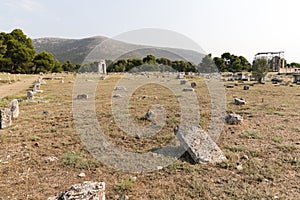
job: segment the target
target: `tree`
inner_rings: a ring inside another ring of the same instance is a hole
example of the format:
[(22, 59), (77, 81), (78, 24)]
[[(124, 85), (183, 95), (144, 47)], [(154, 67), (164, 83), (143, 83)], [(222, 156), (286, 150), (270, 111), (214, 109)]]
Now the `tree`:
[(44, 52), (40, 52), (40, 53), (36, 55), (33, 61), (34, 65), (34, 73), (38, 73), (43, 72), (43, 73), (52, 71), (52, 70), (54, 66), (55, 62), (51, 53)]
[(35, 53), (34, 47), (33, 47), (31, 39), (26, 36), (20, 29), (15, 29), (11, 33), (5, 34), (7, 33), (2, 33), (0, 34), (3, 42), (1, 43), (6, 46), (6, 50), (3, 56), (3, 59), (1, 59), (1, 66), (3, 70), (3, 67), (5, 71), (8, 71), (12, 73), (28, 73), (32, 71), (32, 69), (33, 63), (32, 63)]
[(219, 71), (224, 72), (236, 72), (247, 71), (251, 71), (251, 65), (244, 56), (237, 56), (228, 52), (221, 54), (221, 58), (217, 57), (216, 57), (213, 59)]
[(298, 63), (293, 62), (291, 63), (286, 66), (293, 67), (300, 68), (300, 64)]
[(239, 58), (241, 62), (243, 72), (244, 71), (251, 71), (252, 70), (251, 67), (252, 69), (251, 65), (245, 57), (241, 56), (237, 57)]
[(55, 72), (59, 73), (63, 71), (63, 68), (61, 63), (57, 60), (54, 61), (54, 65), (52, 71), (53, 72)]
[(213, 60), (215, 64), (219, 71), (224, 72), (228, 72), (228, 68), (226, 64), (225, 65), (225, 60), (223, 58), (215, 57), (214, 56)]
[(132, 62), (135, 68), (136, 67), (137, 67), (143, 64), (143, 60), (138, 58), (134, 58), (133, 60), (132, 58)]
[(217, 69), (211, 56), (213, 55), (209, 54), (205, 56), (202, 59), (201, 63), (199, 65), (199, 72), (204, 73), (210, 73), (217, 72)]
[(156, 64), (156, 61), (155, 56), (151, 55), (147, 55), (144, 59), (143, 57), (143, 62), (149, 64)]
[(63, 71), (73, 72), (76, 71), (76, 66), (75, 65), (70, 62), (72, 61), (66, 61), (62, 66)]
[(3, 42), (3, 39), (0, 38), (0, 61), (2, 59), (5, 54), (7, 50), (6, 45), (3, 44), (4, 40)]
[(172, 62), (172, 61), (166, 58), (160, 58), (156, 59), (156, 62), (159, 64), (171, 66)]
[(262, 83), (263, 78), (267, 75), (269, 69), (268, 62), (266, 58), (259, 58), (255, 60), (254, 59), (252, 70), (252, 74), (255, 79), (256, 77), (256, 81), (257, 79), (259, 83)]

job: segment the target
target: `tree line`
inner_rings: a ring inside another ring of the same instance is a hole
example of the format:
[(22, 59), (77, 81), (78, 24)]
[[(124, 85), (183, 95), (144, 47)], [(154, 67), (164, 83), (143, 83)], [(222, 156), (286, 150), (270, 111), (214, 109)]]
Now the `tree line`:
[(52, 53), (44, 52), (36, 53), (32, 43), (32, 39), (26, 36), (21, 29), (16, 29), (9, 33), (1, 32), (0, 35), (0, 72), (19, 73), (29, 73), (27, 74), (35, 73), (48, 72), (77, 71), (81, 65), (76, 65), (71, 63), (70, 61), (66, 61), (65, 63), (61, 64), (58, 60), (54, 59)]
[[(16, 29), (9, 33), (1, 32), (0, 35), (0, 72), (18, 73), (63, 72), (61, 71), (76, 72), (97, 72), (98, 68), (96, 62), (83, 65), (82, 67), (78, 64), (74, 64), (69, 61), (62, 63), (55, 59), (51, 53), (45, 52), (36, 53), (30, 38), (25, 35), (21, 29)], [(181, 60), (172, 60), (165, 58), (156, 58), (152, 55), (148, 55), (143, 58), (121, 59), (114, 61), (106, 60), (107, 66), (107, 72), (115, 72), (136, 71), (140, 70), (149, 71), (169, 71), (192, 72), (201, 72), (205, 73), (218, 72), (230, 72), (253, 71), (253, 65), (245, 57), (236, 55), (226, 52), (221, 55), (221, 57), (214, 57), (210, 54), (204, 56), (199, 64)], [(300, 64), (294, 62), (286, 65), (292, 67), (300, 67)]]
[(187, 61), (177, 60), (173, 61), (166, 58), (156, 58), (152, 55), (148, 55), (142, 59), (134, 58), (136, 59), (120, 59), (114, 62), (110, 61), (108, 67), (107, 72), (122, 72), (136, 70), (135, 68), (146, 68), (150, 71), (160, 71), (164, 70), (168, 66), (177, 71), (184, 72), (201, 72), (205, 73), (216, 72), (230, 72), (251, 71), (252, 67), (245, 57), (241, 56), (237, 56), (229, 53), (224, 53), (219, 57), (214, 57), (213, 59), (211, 53), (203, 57), (201, 63), (197, 64), (192, 63)]
[(197, 72), (197, 67), (196, 65), (192, 63), (187, 61), (177, 60), (173, 61), (166, 58), (155, 58), (155, 56), (151, 55), (147, 55), (147, 56), (141, 59), (140, 58), (126, 59), (120, 59), (114, 62), (109, 62), (107, 69), (108, 72), (120, 72), (130, 71), (132, 72), (145, 70), (143, 71), (171, 71), (192, 72)]

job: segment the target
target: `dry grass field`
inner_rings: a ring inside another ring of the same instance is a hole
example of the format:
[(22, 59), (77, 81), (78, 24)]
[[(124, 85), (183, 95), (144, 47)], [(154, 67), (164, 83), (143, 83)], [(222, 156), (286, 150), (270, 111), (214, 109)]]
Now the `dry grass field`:
[[(233, 88), (226, 88), (227, 104), (227, 112), (233, 112), (242, 115), (245, 121), (240, 125), (225, 125), (218, 141), (219, 146), (227, 157), (227, 161), (216, 164), (193, 164), (188, 155), (184, 155), (168, 167), (153, 172), (137, 174), (122, 172), (107, 166), (93, 158), (83, 146), (75, 128), (72, 111), (72, 95), (74, 75), (65, 75), (63, 84), (58, 80), (46, 80), (47, 84), (41, 86), (44, 93), (37, 95), (35, 101), (24, 101), (20, 103), (20, 117), (14, 121), (12, 126), (0, 131), (0, 199), (46, 199), (69, 188), (71, 185), (85, 181), (104, 181), (106, 185), (106, 193), (107, 199), (119, 199), (123, 193), (131, 199), (279, 199), (300, 199), (300, 86), (296, 84), (292, 87), (267, 83), (263, 85), (255, 85), (248, 90), (243, 90), (243, 85), (239, 84)], [(129, 110), (132, 120), (141, 125), (148, 124), (142, 118), (153, 103), (163, 105), (166, 111), (166, 126), (157, 134), (148, 138), (138, 138), (132, 137), (120, 130), (114, 121), (111, 109), (111, 98), (112, 92), (120, 77), (115, 75), (99, 82), (96, 93), (96, 113), (102, 129), (113, 143), (128, 151), (143, 153), (165, 145), (174, 138), (173, 129), (180, 121), (180, 110), (177, 98), (172, 92), (161, 86), (152, 84), (141, 87), (134, 93), (130, 100)], [(210, 98), (203, 78), (192, 79), (197, 82), (196, 93), (199, 101), (201, 118), (200, 124), (204, 129), (208, 128), (210, 120)], [(26, 88), (16, 94), (1, 99), (0, 104), (3, 108), (13, 98), (26, 98)], [(242, 97), (247, 99), (247, 105), (233, 105), (233, 97)], [(85, 177), (78, 177), (80, 172), (85, 172)], [(243, 169), (237, 169), (237, 165), (241, 165)], [(47, 158), (55, 157), (52, 162)]]

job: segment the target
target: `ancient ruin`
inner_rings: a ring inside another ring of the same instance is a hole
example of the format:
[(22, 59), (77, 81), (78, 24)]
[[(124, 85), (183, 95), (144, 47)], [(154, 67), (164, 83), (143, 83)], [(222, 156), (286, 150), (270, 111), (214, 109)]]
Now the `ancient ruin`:
[(53, 197), (49, 197), (48, 200), (105, 200), (105, 183), (103, 182), (95, 182), (87, 181), (80, 184), (77, 184), (73, 185), (67, 190)]
[(178, 126), (174, 129), (174, 133), (179, 140), (181, 144), (187, 151), (190, 155), (191, 156), (195, 163), (212, 163), (221, 162), (227, 159), (221, 150), (208, 134), (207, 132), (198, 127), (190, 126), (182, 126), (178, 127)]
[(11, 126), (12, 124), (11, 110), (8, 108), (2, 108), (4, 109), (0, 109), (0, 129), (1, 129)]
[(9, 105), (10, 106), (8, 106), (11, 111), (11, 115), (12, 119), (14, 119), (18, 118), (19, 114), (19, 104), (17, 99), (15, 99), (11, 101)]
[(231, 125), (236, 125), (242, 123), (243, 119), (243, 117), (237, 114), (228, 114), (225, 118), (226, 123), (230, 124)]

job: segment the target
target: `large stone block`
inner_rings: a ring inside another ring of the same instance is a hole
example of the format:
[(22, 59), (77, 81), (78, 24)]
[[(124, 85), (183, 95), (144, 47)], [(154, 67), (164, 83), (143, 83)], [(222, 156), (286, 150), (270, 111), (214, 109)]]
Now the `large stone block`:
[(243, 117), (237, 114), (236, 114), (230, 113), (232, 114), (228, 114), (225, 118), (226, 123), (231, 124), (229, 125), (234, 125), (241, 124), (243, 120)]
[(71, 186), (71, 188), (64, 192), (54, 197), (49, 197), (48, 200), (105, 200), (105, 183), (103, 182), (97, 182), (85, 181), (85, 182)]
[(17, 99), (15, 99), (11, 101), (9, 105), (9, 109), (11, 110), (11, 117), (12, 119), (16, 119), (19, 115), (19, 104)]
[(34, 99), (34, 95), (33, 91), (28, 91), (27, 94), (27, 99), (31, 100)]
[(212, 163), (221, 162), (227, 159), (221, 150), (217, 145), (211, 138), (206, 131), (203, 130), (198, 127), (192, 126), (183, 126), (179, 127), (177, 126), (174, 130), (174, 132), (176, 136), (179, 140), (181, 144), (187, 151), (195, 162), (196, 163)]
[(235, 98), (234, 101), (235, 105), (245, 105), (246, 103), (246, 99), (242, 98)]
[(0, 109), (0, 129), (2, 129), (8, 127), (12, 125), (11, 112), (12, 111), (8, 108), (3, 108), (5, 109)]

